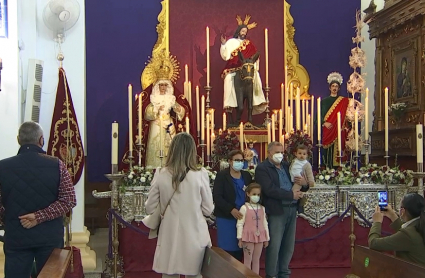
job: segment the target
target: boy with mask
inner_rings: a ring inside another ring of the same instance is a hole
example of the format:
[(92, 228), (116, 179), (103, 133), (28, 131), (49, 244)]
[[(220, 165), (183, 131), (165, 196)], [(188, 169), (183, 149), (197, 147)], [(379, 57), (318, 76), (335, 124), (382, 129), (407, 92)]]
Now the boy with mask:
[(266, 277), (290, 277), (289, 265), (294, 251), (296, 223), (296, 216), (298, 208), (298, 200), (303, 197), (303, 193), (309, 189), (308, 183), (304, 177), (294, 177), (294, 183), (301, 185), (301, 188), (294, 187), (290, 176), (288, 163), (283, 161), (284, 146), (278, 142), (271, 142), (268, 146), (268, 158), (257, 166), (255, 173), (255, 179), (261, 186), (262, 190), (263, 204), (266, 210), (268, 217), (270, 240), (269, 245), (266, 251)]

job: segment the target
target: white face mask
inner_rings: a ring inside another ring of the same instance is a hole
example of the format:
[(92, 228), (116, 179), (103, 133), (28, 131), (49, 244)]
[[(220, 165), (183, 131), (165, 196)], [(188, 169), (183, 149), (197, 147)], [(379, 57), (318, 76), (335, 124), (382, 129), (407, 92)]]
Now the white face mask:
[(260, 199), (260, 196), (257, 196), (254, 195), (250, 196), (250, 199), (252, 203), (258, 203)]
[(283, 154), (281, 153), (275, 153), (273, 156), (273, 161), (277, 163), (281, 163), (281, 162), (283, 159)]

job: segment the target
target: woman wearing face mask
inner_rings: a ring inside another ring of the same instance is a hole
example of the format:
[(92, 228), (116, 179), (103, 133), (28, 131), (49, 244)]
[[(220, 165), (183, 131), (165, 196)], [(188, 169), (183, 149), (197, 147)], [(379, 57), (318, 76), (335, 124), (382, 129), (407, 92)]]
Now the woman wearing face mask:
[(239, 150), (232, 150), (228, 156), (228, 160), (230, 167), (219, 172), (216, 177), (213, 189), (213, 198), (215, 205), (215, 209), (214, 214), (216, 217), (218, 246), (230, 254), (238, 260), (242, 261), (243, 255), (242, 249), (238, 245), (237, 233), (236, 226), (237, 220), (242, 219), (242, 214), (238, 211), (245, 202), (245, 187), (252, 182), (252, 177), (248, 172), (242, 171), (244, 163), (243, 153)]
[[(375, 212), (372, 217), (373, 221), (373, 224), (370, 230), (368, 241), (371, 249), (382, 251), (395, 251), (395, 255), (400, 258), (411, 262), (425, 266), (425, 214), (424, 197), (416, 193), (411, 193), (404, 196), (403, 200), (401, 202), (399, 216), (396, 213), (389, 205), (386, 207), (386, 211), (381, 211), (379, 207), (376, 207)], [(393, 235), (385, 237), (381, 237), (381, 228), (384, 215), (392, 221), (391, 228), (396, 231)]]

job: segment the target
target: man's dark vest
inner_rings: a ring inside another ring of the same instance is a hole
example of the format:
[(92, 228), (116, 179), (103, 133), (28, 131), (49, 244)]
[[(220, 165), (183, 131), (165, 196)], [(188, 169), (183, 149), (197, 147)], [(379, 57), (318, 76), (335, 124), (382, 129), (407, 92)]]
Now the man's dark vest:
[(5, 248), (23, 248), (44, 246), (57, 243), (63, 240), (64, 230), (62, 217), (41, 223), (34, 227), (29, 229), (24, 228), (20, 223), (19, 216), (38, 211), (47, 207), (58, 199), (58, 192), (60, 181), (60, 172), (58, 159), (50, 156), (47, 156), (42, 149), (34, 145), (23, 145), (19, 150), (18, 155), (0, 161), (0, 177), (1, 201), (6, 210), (3, 219), (5, 227)]

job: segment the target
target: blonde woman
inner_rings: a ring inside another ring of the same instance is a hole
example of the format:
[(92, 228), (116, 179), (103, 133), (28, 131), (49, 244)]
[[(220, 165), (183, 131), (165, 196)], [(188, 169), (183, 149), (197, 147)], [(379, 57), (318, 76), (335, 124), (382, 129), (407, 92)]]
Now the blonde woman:
[(154, 258), (153, 269), (156, 273), (161, 273), (163, 278), (181, 277), (178, 275), (186, 275), (186, 277), (202, 277), (200, 274), (205, 248), (211, 246), (211, 241), (206, 221), (204, 217), (212, 214), (214, 208), (208, 173), (204, 168), (198, 169), (196, 161), (196, 147), (192, 136), (186, 133), (179, 133), (173, 139), (170, 146), (165, 166), (157, 170), (154, 176), (145, 206), (147, 214), (152, 214), (159, 204), (164, 215), (159, 232), (157, 245)]

